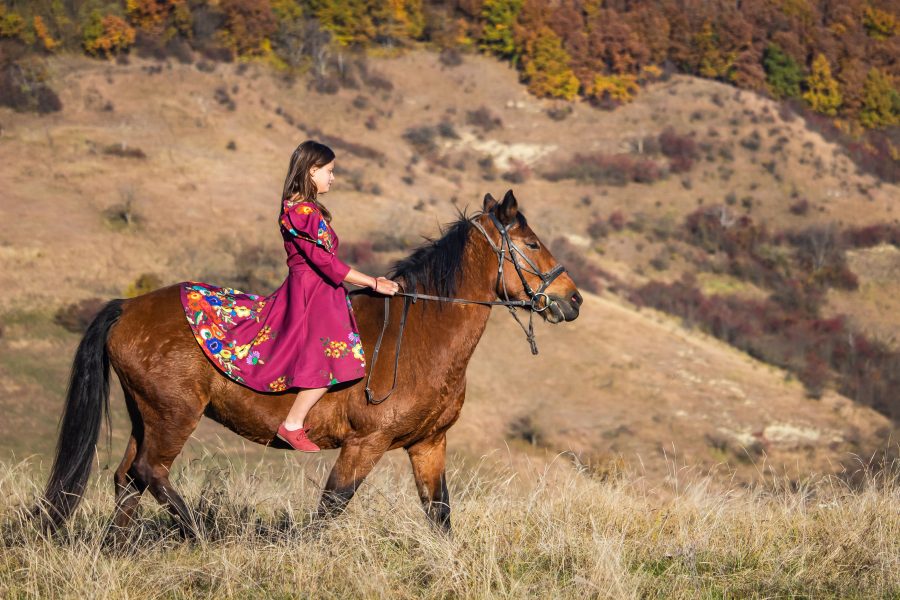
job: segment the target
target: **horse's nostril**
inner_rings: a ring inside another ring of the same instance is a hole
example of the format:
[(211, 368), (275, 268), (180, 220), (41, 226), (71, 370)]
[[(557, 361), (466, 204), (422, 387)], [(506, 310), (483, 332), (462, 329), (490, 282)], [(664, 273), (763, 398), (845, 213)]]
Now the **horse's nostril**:
[(583, 301), (583, 299), (580, 293), (576, 291), (571, 297), (571, 301), (576, 305), (581, 305)]

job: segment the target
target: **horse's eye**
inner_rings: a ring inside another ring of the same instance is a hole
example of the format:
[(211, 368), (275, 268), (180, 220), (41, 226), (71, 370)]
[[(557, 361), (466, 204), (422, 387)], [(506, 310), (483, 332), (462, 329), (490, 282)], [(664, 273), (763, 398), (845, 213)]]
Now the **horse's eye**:
[(526, 242), (526, 244), (525, 244), (528, 248), (536, 250), (540, 248), (540, 246), (538, 242)]

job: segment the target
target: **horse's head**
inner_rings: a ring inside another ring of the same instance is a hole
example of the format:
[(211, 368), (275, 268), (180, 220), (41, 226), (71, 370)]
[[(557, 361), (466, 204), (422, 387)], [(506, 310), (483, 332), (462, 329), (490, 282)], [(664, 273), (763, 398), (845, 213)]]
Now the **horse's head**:
[(576, 319), (583, 300), (574, 282), (530, 227), (518, 208), (514, 193), (509, 189), (500, 203), (489, 194), (484, 197), (483, 214), (478, 217), (478, 222), (494, 246), (494, 250), (501, 255), (502, 276), (497, 279), (496, 293), (499, 299), (517, 299), (530, 301), (532, 309), (537, 311), (548, 322), (557, 323)]

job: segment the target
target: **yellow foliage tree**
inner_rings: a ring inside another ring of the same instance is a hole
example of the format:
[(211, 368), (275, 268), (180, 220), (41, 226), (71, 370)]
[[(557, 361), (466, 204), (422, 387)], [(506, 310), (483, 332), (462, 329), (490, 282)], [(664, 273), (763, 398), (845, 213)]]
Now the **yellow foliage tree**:
[(622, 104), (631, 102), (639, 90), (639, 84), (635, 75), (627, 74), (618, 75), (614, 74), (610, 75), (600, 75), (596, 76), (589, 91), (589, 95), (599, 100), (607, 99)]
[(814, 111), (831, 116), (835, 116), (842, 102), (842, 97), (838, 81), (832, 77), (831, 70), (828, 60), (823, 54), (818, 54), (813, 62), (811, 72), (807, 79), (807, 90), (802, 96)]
[(694, 36), (695, 58), (699, 75), (706, 78), (717, 79), (727, 79), (732, 71), (737, 53), (733, 52), (723, 52), (720, 47), (719, 36), (708, 19), (699, 33)]
[(91, 15), (90, 19), (84, 31), (83, 45), (87, 53), (94, 55), (102, 54), (107, 57), (126, 50), (134, 44), (136, 32), (134, 28), (129, 25), (124, 19), (115, 15), (102, 15), (99, 10), (94, 10)]
[(51, 52), (59, 46), (59, 42), (51, 36), (48, 29), (41, 16), (38, 15), (33, 17), (33, 27), (38, 40), (40, 41), (46, 51), (51, 51)]
[(868, 71), (863, 90), (863, 104), (860, 114), (860, 120), (865, 127), (873, 128), (900, 124), (900, 95), (896, 89), (892, 77), (881, 70), (873, 67)]
[(873, 38), (879, 40), (886, 40), (900, 32), (900, 22), (894, 13), (885, 11), (871, 6), (867, 6), (864, 12), (863, 19), (863, 24), (868, 35)]
[(562, 41), (556, 33), (547, 26), (543, 26), (536, 35), (526, 42), (525, 51), (522, 58), (524, 78), (531, 92), (540, 97), (560, 98), (570, 100), (577, 95), (580, 85), (578, 80), (569, 65), (570, 57), (562, 46)]
[(25, 31), (26, 27), (26, 23), (20, 14), (13, 11), (7, 11), (6, 6), (0, 3), (0, 37), (21, 37)]

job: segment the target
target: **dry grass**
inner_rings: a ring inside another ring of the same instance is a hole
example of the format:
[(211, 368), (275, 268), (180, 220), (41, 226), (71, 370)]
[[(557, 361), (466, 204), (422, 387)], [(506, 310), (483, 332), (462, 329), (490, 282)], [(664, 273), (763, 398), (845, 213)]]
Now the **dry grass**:
[(895, 477), (870, 476), (862, 487), (853, 490), (834, 478), (818, 479), (793, 490), (775, 483), (763, 488), (715, 492), (706, 479), (673, 472), (670, 493), (662, 494), (634, 476), (605, 482), (575, 473), (561, 462), (532, 477), (506, 474), (484, 463), (450, 474), (454, 527), (452, 539), (432, 532), (425, 521), (406, 470), (393, 463), (377, 470), (342, 517), (318, 533), (307, 526), (322, 475), (292, 466), (289, 457), (281, 467), (220, 466), (211, 458), (189, 464), (177, 479), (206, 530), (200, 540), (181, 542), (166, 514), (147, 501), (130, 541), (122, 548), (110, 543), (111, 486), (107, 475), (95, 479), (86, 501), (66, 531), (49, 540), (19, 516), (38, 490), (33, 465), (26, 463), (0, 465), (0, 508), (5, 520), (0, 565), (0, 597), (172, 597), (377, 597), (420, 598), (491, 597), (654, 597), (677, 598), (784, 597), (896, 597), (900, 592), (900, 488)]

